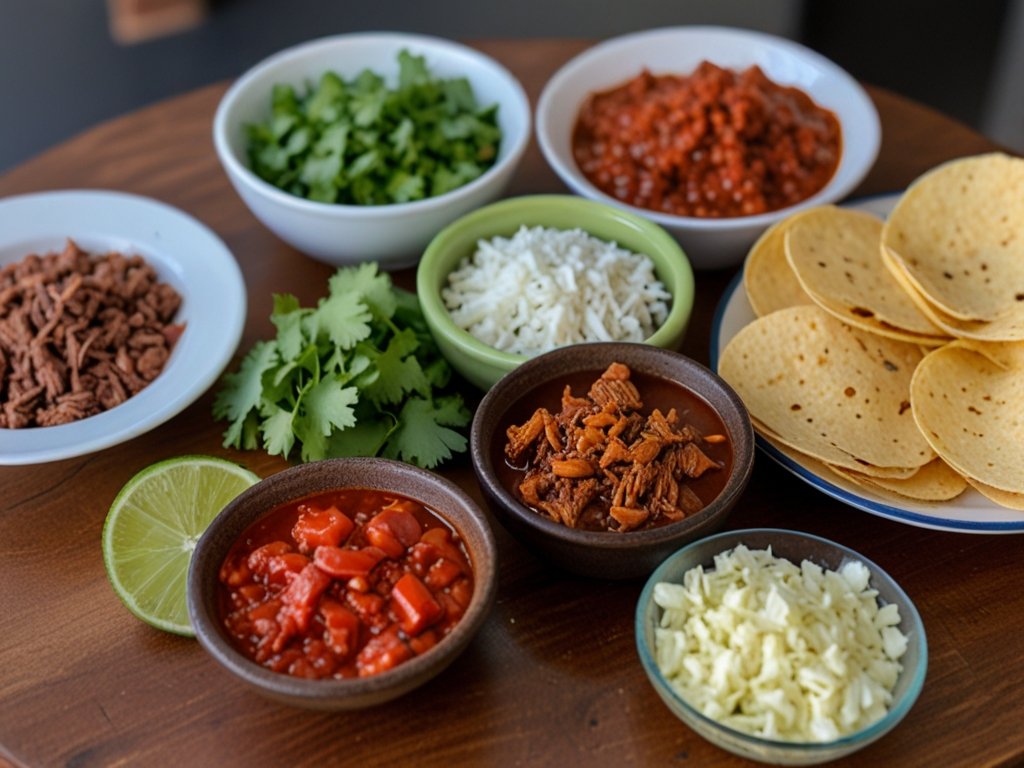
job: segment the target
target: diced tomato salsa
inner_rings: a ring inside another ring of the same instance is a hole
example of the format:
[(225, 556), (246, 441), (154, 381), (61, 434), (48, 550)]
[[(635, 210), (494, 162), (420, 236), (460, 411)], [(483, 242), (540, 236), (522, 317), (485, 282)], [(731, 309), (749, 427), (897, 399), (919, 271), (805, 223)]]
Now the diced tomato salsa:
[(220, 601), (222, 621), (237, 648), (252, 660), (275, 671), (306, 678), (340, 678), (366, 676), (383, 672), (429, 649), (450, 632), (467, 609), (474, 588), (469, 557), (457, 533), (437, 514), (418, 502), (396, 494), (369, 489), (341, 489), (297, 500), (273, 509), (244, 532), (226, 556), (220, 572)]

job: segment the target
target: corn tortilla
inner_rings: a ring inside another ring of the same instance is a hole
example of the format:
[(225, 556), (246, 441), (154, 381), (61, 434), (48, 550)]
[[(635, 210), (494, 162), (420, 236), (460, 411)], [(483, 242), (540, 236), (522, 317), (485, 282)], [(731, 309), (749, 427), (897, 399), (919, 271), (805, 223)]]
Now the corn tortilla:
[(784, 239), (787, 262), (805, 291), (815, 302), (843, 321), (866, 330), (912, 342), (921, 341), (935, 345), (943, 343), (945, 334), (924, 315), (882, 261), (881, 246), (882, 220), (868, 213), (826, 205), (808, 212), (786, 230)]
[(789, 446), (827, 463), (849, 466), (850, 458), (869, 466), (896, 468), (922, 467), (936, 456), (917, 428), (911, 412), (909, 387), (913, 372), (923, 355), (919, 347), (867, 333), (842, 323), (817, 306), (798, 306), (774, 312), (742, 328), (723, 350), (718, 373), (737, 390), (751, 414)]
[(922, 433), (937, 453), (957, 471), (994, 489), (1011, 493), (1024, 493), (1024, 366), (1018, 364), (1007, 368), (957, 341), (929, 353), (918, 367), (911, 383), (911, 402), (913, 415)]
[(872, 477), (863, 473), (832, 465), (828, 467), (838, 475), (884, 496), (894, 495), (901, 498), (908, 498), (920, 501), (938, 502), (951, 500), (963, 493), (967, 486), (967, 481), (940, 458), (936, 458), (907, 478), (886, 478)]
[(750, 304), (756, 315), (763, 316), (782, 308), (813, 303), (811, 297), (806, 294), (788, 264), (785, 251), (784, 240), (786, 229), (805, 214), (799, 213), (781, 220), (767, 229), (752, 246), (744, 263), (743, 284)]
[(883, 228), (882, 244), (902, 261), (914, 286), (941, 312), (957, 320), (990, 322), (999, 318), (1024, 315), (1024, 161), (998, 152), (955, 160), (939, 166), (917, 179), (901, 197)]
[(1024, 314), (1007, 314), (990, 321), (975, 321), (956, 318), (944, 312), (930, 301), (929, 297), (922, 293), (919, 288), (913, 281), (905, 262), (897, 255), (884, 248), (883, 260), (893, 276), (902, 286), (908, 296), (929, 319), (932, 323), (950, 336), (957, 338), (991, 342), (1011, 342), (1024, 340)]
[(972, 478), (967, 478), (967, 482), (988, 499), (1004, 507), (1016, 510), (1024, 511), (1024, 493), (1014, 493), (994, 488)]

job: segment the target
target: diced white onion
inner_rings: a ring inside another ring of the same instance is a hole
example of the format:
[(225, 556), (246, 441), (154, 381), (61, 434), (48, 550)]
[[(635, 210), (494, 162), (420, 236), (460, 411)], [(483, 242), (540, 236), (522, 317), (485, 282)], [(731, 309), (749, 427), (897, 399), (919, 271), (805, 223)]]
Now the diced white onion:
[(707, 716), (733, 728), (762, 737), (793, 742), (829, 741), (860, 730), (883, 717), (892, 701), (892, 690), (902, 669), (899, 660), (907, 650), (908, 639), (897, 627), (901, 619), (896, 605), (879, 606), (876, 591), (870, 588), (870, 570), (861, 562), (847, 562), (836, 572), (805, 561), (798, 566), (765, 550), (751, 550), (741, 545), (715, 557), (715, 569), (693, 568), (684, 575), (682, 584), (656, 583), (653, 598), (662, 611), (661, 624), (655, 635), (656, 660), (662, 673), (682, 697)]

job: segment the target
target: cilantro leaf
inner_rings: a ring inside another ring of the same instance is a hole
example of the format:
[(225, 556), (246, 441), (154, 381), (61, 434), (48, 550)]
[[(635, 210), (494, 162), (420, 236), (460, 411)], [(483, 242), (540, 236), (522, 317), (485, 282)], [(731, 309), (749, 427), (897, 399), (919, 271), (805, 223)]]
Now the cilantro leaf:
[(313, 429), (317, 430), (324, 436), (330, 435), (333, 427), (344, 429), (356, 424), (352, 407), (358, 400), (358, 391), (353, 387), (340, 387), (337, 379), (332, 377), (319, 382), (307, 392), (303, 402), (306, 418)]
[(405, 328), (393, 337), (384, 351), (377, 353), (374, 359), (379, 374), (375, 381), (365, 387), (366, 396), (379, 405), (384, 405), (398, 403), (407, 392), (416, 391), (429, 397), (430, 389), (429, 382), (417, 359), (412, 355), (419, 343), (414, 332)]
[(466, 426), (471, 416), (459, 399), (451, 398), (441, 398), (435, 402), (415, 396), (407, 400), (399, 415), (399, 425), (389, 438), (384, 447), (384, 456), (403, 460), (429, 469), (450, 458), (454, 452), (464, 452), (467, 444), (464, 436), (448, 426)]
[(440, 394), (451, 373), (431, 337), (414, 294), (394, 288), (389, 275), (380, 272), (374, 263), (339, 269), (328, 281), (328, 295), (313, 308), (303, 308), (292, 294), (275, 294), (272, 321), (277, 333), (275, 340), (257, 342), (244, 358), (238, 371), (226, 374), (214, 403), (214, 417), (228, 421), (223, 444), (248, 450), (262, 447), (271, 454), (311, 461), (333, 456), (386, 455), (431, 468), (467, 447), (465, 437), (456, 430), (467, 425), (470, 417), (460, 397)]
[(332, 296), (352, 296), (362, 300), (378, 317), (389, 318), (393, 315), (397, 306), (397, 300), (389, 276), (380, 272), (376, 261), (352, 267), (341, 268), (328, 282), (330, 292)]
[(342, 431), (334, 432), (327, 441), (326, 454), (330, 458), (365, 456), (374, 456), (378, 454), (396, 425), (395, 419), (387, 414), (383, 414), (374, 420), (361, 420), (352, 427)]
[(320, 302), (315, 314), (317, 332), (326, 334), (335, 345), (344, 349), (352, 348), (356, 343), (368, 337), (371, 333), (370, 324), (372, 317), (365, 304), (352, 295), (332, 295)]
[(225, 387), (215, 396), (214, 409), (214, 416), (221, 419), (225, 418), (234, 421), (242, 420), (259, 404), (261, 395), (263, 374), (277, 362), (277, 347), (275, 343), (261, 341), (256, 344), (245, 357), (238, 372), (225, 376)]
[(293, 417), (292, 413), (272, 403), (267, 403), (261, 411), (263, 418), (260, 423), (260, 429), (263, 434), (263, 444), (266, 451), (272, 455), (288, 456), (294, 444), (294, 432), (292, 427)]

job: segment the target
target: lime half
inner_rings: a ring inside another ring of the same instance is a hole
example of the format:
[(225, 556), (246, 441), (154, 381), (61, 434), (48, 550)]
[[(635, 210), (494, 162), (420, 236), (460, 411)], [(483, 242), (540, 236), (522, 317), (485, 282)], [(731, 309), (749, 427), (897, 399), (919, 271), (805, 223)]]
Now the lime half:
[(109, 511), (103, 528), (102, 545), (104, 562), (109, 579), (117, 595), (133, 614), (154, 627), (180, 635), (193, 636), (186, 605), (186, 583), (190, 558), (198, 540), (209, 524), (233, 498), (260, 480), (256, 474), (233, 463), (216, 457), (189, 455), (161, 461), (140, 471), (120, 490)]

